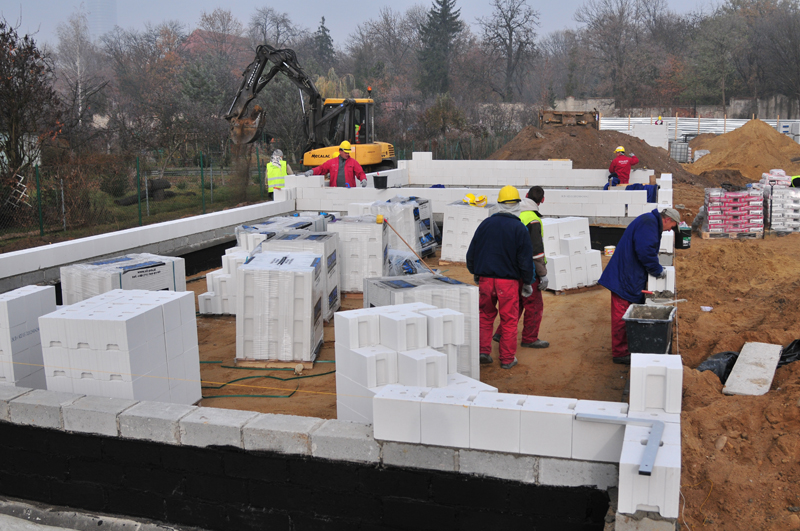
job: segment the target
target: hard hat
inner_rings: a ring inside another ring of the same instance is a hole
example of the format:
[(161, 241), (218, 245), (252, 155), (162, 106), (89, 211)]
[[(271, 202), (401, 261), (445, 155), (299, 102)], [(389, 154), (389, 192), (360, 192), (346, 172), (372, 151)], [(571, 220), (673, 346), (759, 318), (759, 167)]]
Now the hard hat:
[(478, 195), (475, 200), (474, 205), (478, 207), (485, 207), (487, 203), (487, 197), (483, 195)]
[(519, 202), (521, 201), (520, 196), (518, 190), (514, 187), (510, 185), (505, 185), (500, 191), (498, 197), (498, 203), (506, 203)]
[(626, 151), (624, 147), (625, 146), (619, 146), (615, 149), (615, 153), (623, 153)]
[(475, 195), (471, 193), (467, 193), (462, 200), (462, 202), (470, 205), (474, 205), (476, 200)]
[(658, 118), (659, 121), (662, 120), (662, 116), (659, 115)]
[(350, 153), (351, 151), (351, 145), (349, 141), (344, 141), (340, 144), (339, 148), (340, 150), (345, 152), (346, 153)]

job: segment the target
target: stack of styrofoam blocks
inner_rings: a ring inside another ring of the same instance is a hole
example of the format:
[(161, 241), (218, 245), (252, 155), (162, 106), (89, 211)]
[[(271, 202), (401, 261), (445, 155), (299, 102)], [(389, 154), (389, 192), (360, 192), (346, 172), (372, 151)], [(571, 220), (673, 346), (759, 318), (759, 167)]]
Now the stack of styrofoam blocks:
[(389, 229), (385, 223), (377, 224), (375, 216), (368, 216), (352, 217), (348, 216), (328, 224), (328, 231), (339, 235), (339, 248), (340, 288), (342, 292), (362, 292), (364, 278), (384, 276), (388, 273), (389, 265), (388, 259)]
[(221, 257), (222, 263), (222, 268), (208, 273), (206, 277), (208, 292), (198, 295), (199, 313), (219, 315), (224, 314), (235, 314), (236, 309), (237, 279), (238, 267), (242, 265), (249, 256), (248, 252), (239, 247), (234, 247), (226, 250), (225, 254)]
[(681, 444), (680, 421), (682, 386), (682, 364), (680, 356), (633, 353), (631, 362), (630, 409), (628, 415), (629, 421), (646, 421), (658, 420), (666, 423), (661, 443), (658, 449), (653, 470), (649, 476), (638, 474), (647, 441), (652, 430), (649, 426), (630, 424), (626, 427), (619, 465), (619, 493), (618, 512), (632, 514), (639, 510), (659, 512), (662, 517), (673, 518), (678, 517), (681, 467)]
[(0, 295), (0, 384), (39, 389), (46, 389), (46, 383), (38, 320), (40, 316), (50, 313), (56, 309), (55, 287), (51, 286), (26, 286)]
[(707, 214), (707, 219), (703, 227), (704, 232), (727, 234), (734, 235), (744, 233), (762, 233), (764, 228), (763, 194), (761, 190), (752, 189), (745, 191), (738, 191), (734, 192), (716, 188), (706, 188), (705, 193), (705, 206)]
[(328, 217), (320, 214), (305, 213), (288, 216), (279, 216), (270, 219), (274, 221), (286, 223), (285, 227), (290, 230), (305, 229), (315, 232), (326, 232)]
[(463, 202), (454, 202), (445, 206), (443, 217), (441, 260), (455, 262), (465, 262), (468, 249), (476, 230), (483, 220), (497, 212), (498, 208), (496, 204), (487, 204), (484, 208), (472, 206)]
[(335, 338), (337, 398), (337, 417), (341, 420), (350, 420), (369, 424), (373, 423), (373, 397), (387, 385), (396, 384), (427, 389), (440, 388), (450, 389), (450, 382), (466, 382), (465, 378), (455, 372), (455, 358), (432, 348), (464, 343), (464, 317), (461, 313), (422, 303), (413, 303), (376, 308), (369, 308), (335, 313)]
[[(478, 305), (479, 294), (477, 286), (465, 284), (444, 276), (426, 273), (410, 276), (371, 278), (364, 280), (364, 308), (380, 307), (385, 308), (392, 305), (417, 302), (433, 305), (438, 308), (446, 308), (464, 314), (466, 343), (456, 347), (457, 373), (478, 379), (480, 374), (479, 361), (479, 323), (480, 317)], [(437, 347), (443, 352), (451, 353), (454, 348)]]
[(60, 269), (63, 300), (65, 304), (73, 304), (97, 295), (116, 289), (133, 289), (186, 291), (185, 263), (183, 258), (160, 256), (146, 253), (129, 255), (90, 263), (65, 266)]
[(775, 188), (771, 190), (771, 204), (767, 212), (770, 217), (769, 221), (771, 230), (782, 232), (800, 232), (800, 189), (794, 188)]
[(48, 390), (120, 398), (192, 404), (201, 399), (199, 353), (193, 293), (133, 290), (113, 290), (70, 306), (66, 306), (39, 318), (44, 363)]
[[(422, 256), (427, 256), (435, 252), (436, 244), (433, 234), (432, 206), (428, 199), (417, 197), (404, 197), (398, 196), (388, 201), (379, 201), (371, 203), (351, 203), (348, 210), (350, 216), (375, 215), (383, 215), (409, 244), (414, 246), (414, 250)], [(404, 251), (409, 248), (401, 241), (399, 236), (392, 231), (389, 235), (389, 245), (391, 249)]]
[(238, 271), (236, 321), (236, 359), (246, 359), (292, 361), (314, 361), (323, 337), (322, 310), (322, 256), (317, 254), (264, 252), (255, 255), (250, 262), (241, 266)]
[(281, 252), (303, 252), (322, 256), (323, 302), (323, 316), (326, 321), (331, 321), (334, 312), (340, 308), (340, 295), (339, 291), (340, 275), (337, 265), (338, 247), (338, 234), (322, 232), (292, 231), (280, 235), (262, 244), (262, 249), (266, 251)]
[(634, 217), (646, 210), (651, 210), (653, 205), (647, 202), (647, 192), (643, 190), (624, 190), (621, 185), (610, 190), (561, 189), (549, 189), (545, 191), (545, 200), (539, 207), (540, 214), (548, 216), (554, 216), (611, 217), (615, 218)]
[(666, 274), (665, 278), (660, 279), (651, 275), (648, 275), (647, 291), (657, 292), (668, 291), (674, 294), (676, 293), (675, 289), (676, 287), (675, 266), (662, 266)]
[(567, 217), (563, 218), (546, 218), (542, 219), (544, 234), (544, 246), (549, 283), (548, 289), (558, 291), (589, 286), (596, 284), (602, 273), (602, 262), (600, 251), (591, 249), (588, 219), (581, 217)]
[(248, 252), (252, 252), (261, 242), (272, 238), (288, 229), (284, 226), (288, 224), (284, 221), (272, 220), (267, 220), (251, 225), (244, 225), (236, 227), (235, 231), (237, 242), (236, 248)]

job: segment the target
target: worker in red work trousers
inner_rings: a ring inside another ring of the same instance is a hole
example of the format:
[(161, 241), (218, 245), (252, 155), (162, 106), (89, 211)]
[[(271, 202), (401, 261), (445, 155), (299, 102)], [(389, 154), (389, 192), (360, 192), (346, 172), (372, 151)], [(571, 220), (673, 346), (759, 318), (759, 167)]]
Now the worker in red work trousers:
[(658, 258), (662, 232), (670, 231), (680, 223), (680, 216), (675, 209), (667, 208), (660, 212), (656, 209), (637, 217), (625, 230), (607, 266), (599, 279), (599, 283), (611, 291), (611, 311), (612, 359), (614, 363), (630, 365), (630, 357), (625, 322), (622, 317), (630, 305), (645, 303), (642, 291), (646, 289), (648, 274), (661, 278), (666, 277), (666, 272), (660, 264)]
[[(539, 205), (544, 202), (545, 193), (543, 188), (539, 186), (532, 186), (520, 204), (521, 208), (520, 219), (528, 231), (533, 251), (533, 260), (535, 272), (535, 280), (532, 285), (533, 291), (532, 295), (528, 297), (520, 297), (520, 318), (523, 322), (523, 328), (520, 346), (527, 348), (549, 348), (549, 342), (539, 339), (539, 331), (543, 314), (543, 303), (542, 292), (548, 287), (548, 281), (543, 239), (543, 227), (540, 215), (538, 211)], [(499, 342), (501, 338), (499, 330), (493, 337), (494, 341)]]
[(632, 153), (628, 156), (626, 156), (624, 146), (618, 146), (615, 150), (616, 156), (609, 167), (609, 172), (617, 177), (620, 185), (629, 185), (631, 168), (639, 162), (639, 159)]
[(499, 308), (501, 341), (499, 347), (501, 368), (509, 369), (517, 365), (516, 348), (520, 292), (523, 297), (529, 297), (533, 292), (532, 284), (534, 277), (531, 240), (526, 229), (519, 221), (520, 205), (519, 192), (513, 186), (505, 186), (500, 190), (498, 198), (499, 211), (483, 221), (477, 229), (471, 241), (466, 257), (467, 269), (472, 273), (479, 288), (480, 332), (480, 364), (492, 363), (491, 353), (494, 322)]
[(329, 160), (314, 169), (306, 171), (304, 175), (308, 176), (315, 175), (330, 175), (330, 187), (341, 187), (352, 188), (356, 187), (356, 177), (360, 182), (361, 187), (367, 187), (367, 178), (360, 164), (354, 159), (350, 155), (352, 147), (349, 141), (343, 141), (339, 147), (339, 156)]

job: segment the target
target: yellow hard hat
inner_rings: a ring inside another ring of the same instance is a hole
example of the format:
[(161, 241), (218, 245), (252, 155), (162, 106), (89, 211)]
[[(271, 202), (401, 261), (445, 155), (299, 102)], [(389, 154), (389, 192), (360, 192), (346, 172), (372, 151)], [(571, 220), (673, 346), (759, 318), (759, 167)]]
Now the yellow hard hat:
[(624, 153), (625, 151), (625, 150), (624, 146), (619, 146), (615, 149), (615, 153)]
[(483, 195), (481, 195), (476, 197), (474, 205), (478, 207), (485, 207), (487, 203), (487, 197)]
[(474, 194), (470, 193), (467, 193), (462, 200), (463, 203), (471, 205), (474, 205), (475, 203), (476, 198), (475, 198)]
[(345, 152), (346, 153), (350, 153), (351, 151), (351, 145), (349, 141), (344, 141), (340, 144), (339, 148), (340, 150)]
[(505, 185), (500, 191), (498, 197), (498, 203), (521, 202), (520, 196), (518, 190), (514, 187), (509, 185)]
[(659, 115), (658, 118), (658, 120), (662, 120), (662, 116)]

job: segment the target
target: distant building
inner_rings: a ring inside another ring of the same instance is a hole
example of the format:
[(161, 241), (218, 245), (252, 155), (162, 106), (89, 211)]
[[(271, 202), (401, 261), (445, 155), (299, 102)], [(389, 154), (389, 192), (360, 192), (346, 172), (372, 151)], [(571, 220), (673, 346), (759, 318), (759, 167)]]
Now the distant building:
[(88, 12), (88, 22), (91, 39), (94, 41), (110, 31), (117, 25), (117, 4), (116, 0), (87, 0), (86, 5)]

